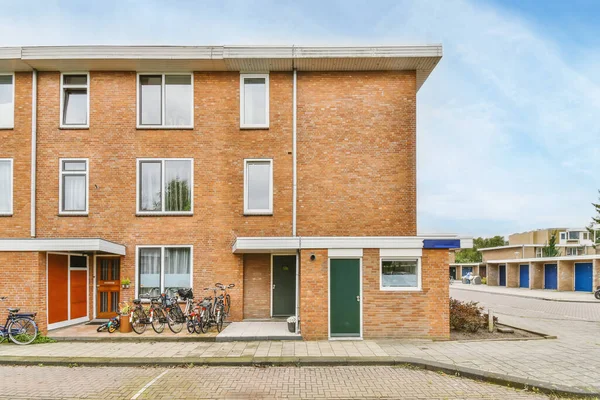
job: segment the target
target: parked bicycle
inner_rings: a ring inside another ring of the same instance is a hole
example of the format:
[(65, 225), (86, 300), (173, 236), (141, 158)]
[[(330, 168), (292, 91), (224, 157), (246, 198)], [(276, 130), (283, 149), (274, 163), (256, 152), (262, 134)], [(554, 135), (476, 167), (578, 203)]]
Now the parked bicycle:
[(229, 315), (231, 306), (231, 299), (229, 294), (227, 291), (227, 289), (235, 288), (235, 284), (230, 284), (226, 286), (220, 283), (216, 283), (215, 285), (216, 287), (221, 289), (224, 293), (224, 319), (225, 319), (230, 316)]
[(107, 331), (110, 333), (114, 333), (120, 326), (120, 315), (117, 315), (101, 325), (97, 328), (97, 332), (100, 332)]
[(142, 299), (133, 299), (134, 306), (134, 310), (131, 317), (131, 324), (132, 328), (137, 334), (141, 334), (145, 331), (148, 324), (152, 325), (153, 330), (157, 333), (163, 333), (165, 323), (167, 319), (165, 316), (163, 309), (160, 303), (160, 297), (154, 297), (150, 299), (150, 306), (147, 308), (142, 305)]
[[(0, 343), (9, 338), (14, 344), (24, 345), (32, 343), (36, 338), (38, 334), (38, 327), (35, 321), (36, 313), (19, 313), (19, 308), (8, 308), (8, 315), (4, 325), (0, 325)], [(8, 299), (8, 297), (0, 297), (0, 301), (4, 301)]]
[(181, 332), (184, 323), (186, 323), (186, 317), (180, 307), (178, 303), (177, 298), (167, 296), (167, 293), (161, 294), (162, 306), (169, 328), (172, 332), (176, 334)]
[(205, 291), (213, 291), (214, 296), (205, 297), (201, 307), (202, 308), (201, 315), (201, 321), (200, 328), (202, 333), (206, 333), (211, 326), (216, 326), (218, 332), (222, 332), (225, 316), (225, 295), (223, 294), (217, 296), (217, 290), (225, 290), (220, 287), (215, 287), (213, 288), (204, 288)]

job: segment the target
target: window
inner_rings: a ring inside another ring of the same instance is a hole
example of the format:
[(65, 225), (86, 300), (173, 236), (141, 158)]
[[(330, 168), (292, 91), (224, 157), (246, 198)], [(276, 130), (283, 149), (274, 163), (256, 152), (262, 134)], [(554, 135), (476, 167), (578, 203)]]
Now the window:
[(578, 240), (580, 237), (580, 232), (578, 231), (569, 231), (568, 234), (568, 240)]
[(560, 232), (560, 241), (565, 241), (566, 239), (566, 232)]
[(12, 215), (13, 209), (13, 159), (0, 159), (0, 215)]
[(86, 128), (90, 125), (88, 123), (89, 107), (89, 98), (88, 94), (89, 74), (61, 74), (61, 128)]
[(89, 175), (87, 159), (60, 159), (59, 202), (59, 213), (64, 214), (88, 214), (88, 179)]
[(14, 126), (14, 74), (8, 75), (0, 75), (0, 129), (12, 129)]
[(192, 214), (193, 206), (193, 159), (140, 159), (138, 163), (138, 213), (147, 214)]
[(584, 250), (583, 247), (567, 247), (566, 250), (566, 255), (569, 256), (573, 256), (582, 255), (584, 254)]
[(421, 260), (419, 257), (414, 259), (381, 259), (381, 290), (421, 290)]
[(189, 74), (139, 74), (138, 79), (138, 128), (193, 128), (193, 76)]
[(272, 160), (268, 159), (245, 159), (244, 178), (244, 214), (273, 214), (273, 175)]
[(543, 256), (543, 248), (539, 247), (536, 247), (536, 253), (535, 257), (539, 257), (538, 258)]
[(269, 128), (269, 74), (241, 74), (240, 79), (240, 128)]
[(164, 292), (173, 298), (179, 289), (192, 287), (192, 246), (145, 246), (138, 248), (138, 268), (137, 295), (141, 297), (151, 297), (159, 295)]
[(589, 240), (589, 232), (583, 232), (582, 235), (582, 239), (585, 240)]

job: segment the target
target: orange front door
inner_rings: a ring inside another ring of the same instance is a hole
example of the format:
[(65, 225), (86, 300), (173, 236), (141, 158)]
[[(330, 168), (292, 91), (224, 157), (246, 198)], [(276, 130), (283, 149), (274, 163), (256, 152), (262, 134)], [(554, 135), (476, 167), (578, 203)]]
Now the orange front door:
[(48, 323), (51, 324), (69, 320), (69, 287), (68, 289), (69, 276), (68, 255), (48, 254), (48, 262), (47, 266), (48, 272)]
[(97, 260), (97, 318), (110, 318), (116, 316), (119, 308), (120, 294), (120, 258), (116, 257), (98, 257)]

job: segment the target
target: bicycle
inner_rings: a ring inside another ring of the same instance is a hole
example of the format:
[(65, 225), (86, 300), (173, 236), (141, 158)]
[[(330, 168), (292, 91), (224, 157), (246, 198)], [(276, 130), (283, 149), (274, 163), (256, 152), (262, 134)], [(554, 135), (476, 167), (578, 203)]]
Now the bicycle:
[(224, 285), (220, 283), (216, 283), (215, 286), (221, 289), (224, 293), (224, 319), (228, 317), (230, 312), (231, 304), (231, 299), (229, 293), (227, 293), (227, 289), (235, 288), (235, 284), (229, 284), (228, 286), (224, 286)]
[[(224, 308), (225, 307), (224, 302), (225, 296), (222, 294), (217, 297), (217, 290), (219, 289), (224, 290), (218, 286), (214, 288), (205, 288), (205, 291), (212, 290), (214, 294), (214, 297), (205, 297), (205, 304), (208, 304), (204, 307), (208, 311), (203, 314), (204, 317), (202, 321), (201, 330), (204, 334), (211, 325), (216, 325), (218, 333), (222, 331), (224, 322), (225, 315)], [(210, 302), (210, 305), (207, 303)]]
[(162, 303), (162, 307), (166, 316), (167, 323), (171, 331), (176, 334), (182, 331), (183, 325), (186, 321), (186, 317), (181, 309), (178, 304), (177, 298), (169, 297), (165, 293), (161, 294)]
[(157, 333), (163, 333), (165, 321), (166, 319), (164, 313), (160, 305), (160, 301), (158, 297), (154, 297), (150, 299), (151, 303), (147, 309), (143, 307), (141, 299), (133, 299), (134, 309), (131, 319), (131, 324), (132, 328), (137, 334), (141, 334), (145, 331), (148, 324), (151, 324), (153, 329)]
[[(35, 321), (36, 313), (18, 313), (20, 308), (8, 308), (8, 315), (4, 325), (0, 325), (0, 343), (4, 341), (7, 337), (14, 343), (20, 345), (26, 345), (32, 343), (36, 338), (38, 334), (38, 327)], [(8, 299), (8, 297), (0, 297), (0, 301), (4, 301)]]
[(97, 332), (102, 332), (106, 330), (110, 333), (114, 333), (120, 326), (120, 315), (116, 315), (118, 316), (112, 318), (108, 321), (104, 323), (97, 328)]

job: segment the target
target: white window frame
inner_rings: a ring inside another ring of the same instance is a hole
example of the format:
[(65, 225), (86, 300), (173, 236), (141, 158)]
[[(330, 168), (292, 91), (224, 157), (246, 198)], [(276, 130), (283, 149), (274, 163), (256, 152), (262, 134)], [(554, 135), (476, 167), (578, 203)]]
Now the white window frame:
[[(422, 257), (380, 257), (380, 266), (379, 271), (380, 289), (382, 291), (422, 291)], [(417, 287), (383, 287), (383, 261), (413, 261), (417, 259)]]
[[(194, 74), (189, 72), (172, 72), (166, 73), (154, 72), (145, 72), (141, 73), (137, 73), (136, 84), (136, 129), (194, 129)], [(165, 78), (168, 75), (187, 75), (191, 77), (191, 103), (190, 101), (191, 123), (190, 125), (165, 125), (166, 115), (165, 87), (166, 89)], [(161, 125), (149, 125), (141, 124), (141, 113), (140, 100), (141, 96), (140, 83), (140, 76), (157, 76), (162, 76), (161, 87)]]
[[(576, 240), (580, 240), (581, 236), (581, 232), (579, 231), (568, 231), (567, 234), (567, 240), (571, 241)], [(571, 233), (577, 233), (578, 235), (578, 237), (576, 238), (571, 238)]]
[[(136, 214), (139, 215), (149, 216), (180, 215), (193, 215), (194, 211), (194, 158), (138, 158), (136, 161)], [(165, 161), (190, 161), (191, 175), (191, 180), (190, 184), (191, 192), (191, 211), (165, 211), (164, 185), (165, 181)], [(141, 207), (140, 200), (141, 192), (140, 169), (142, 162), (161, 162), (161, 211), (144, 211), (139, 208)]]
[(5, 162), (3, 161), (8, 161), (10, 165), (10, 186), (9, 184), (10, 190), (9, 210), (8, 212), (4, 212), (0, 211), (0, 216), (13, 216), (14, 206), (14, 160), (11, 158), (0, 158), (0, 161)]
[(190, 248), (190, 288), (194, 289), (193, 288), (193, 271), (194, 259), (193, 254), (194, 252), (193, 245), (189, 245), (136, 245), (135, 266), (135, 298), (139, 298), (139, 289), (140, 281), (139, 277), (140, 261), (140, 249), (153, 248), (159, 248), (161, 251), (160, 288), (160, 292), (163, 293), (164, 291), (164, 268), (165, 248)]
[[(244, 215), (273, 215), (273, 199), (274, 185), (273, 174), (274, 166), (273, 159), (244, 159)], [(269, 209), (250, 209), (248, 206), (248, 202), (249, 198), (248, 193), (248, 175), (247, 171), (248, 167), (248, 163), (253, 162), (268, 162), (270, 165), (270, 174), (269, 197)]]
[[(60, 120), (59, 125), (61, 129), (88, 129), (90, 121), (90, 77), (89, 72), (71, 72), (67, 73), (61, 73), (60, 78)], [(87, 124), (64, 124), (64, 95), (65, 89), (86, 89), (87, 93), (86, 103), (87, 109)], [(72, 76), (74, 75), (86, 75), (87, 79), (87, 85), (64, 85), (64, 76)]]
[[(253, 74), (241, 73), (240, 76), (240, 129), (268, 129), (270, 121), (269, 118), (270, 113), (269, 111), (270, 107), (269, 82), (269, 73)], [(244, 124), (245, 117), (244, 108), (245, 101), (245, 97), (244, 80), (247, 78), (265, 78), (265, 94), (266, 98), (265, 107), (265, 124)]]
[[(89, 176), (90, 172), (89, 159), (87, 158), (59, 158), (59, 202), (58, 207), (59, 215), (80, 215), (84, 216), (89, 214)], [(63, 161), (72, 162), (85, 162), (86, 166), (85, 177), (86, 192), (85, 207), (85, 211), (63, 211), (63, 175), (79, 175), (83, 174), (83, 171), (63, 171)]]
[(15, 88), (16, 84), (15, 79), (15, 73), (4, 73), (0, 72), (0, 76), (11, 76), (12, 78), (12, 98), (13, 112), (12, 125), (1, 125), (0, 123), (0, 130), (3, 129), (14, 129), (15, 115), (15, 107), (16, 109), (15, 100)]
[(541, 258), (543, 255), (543, 248), (541, 247), (536, 247), (535, 250), (535, 257), (537, 258)]

